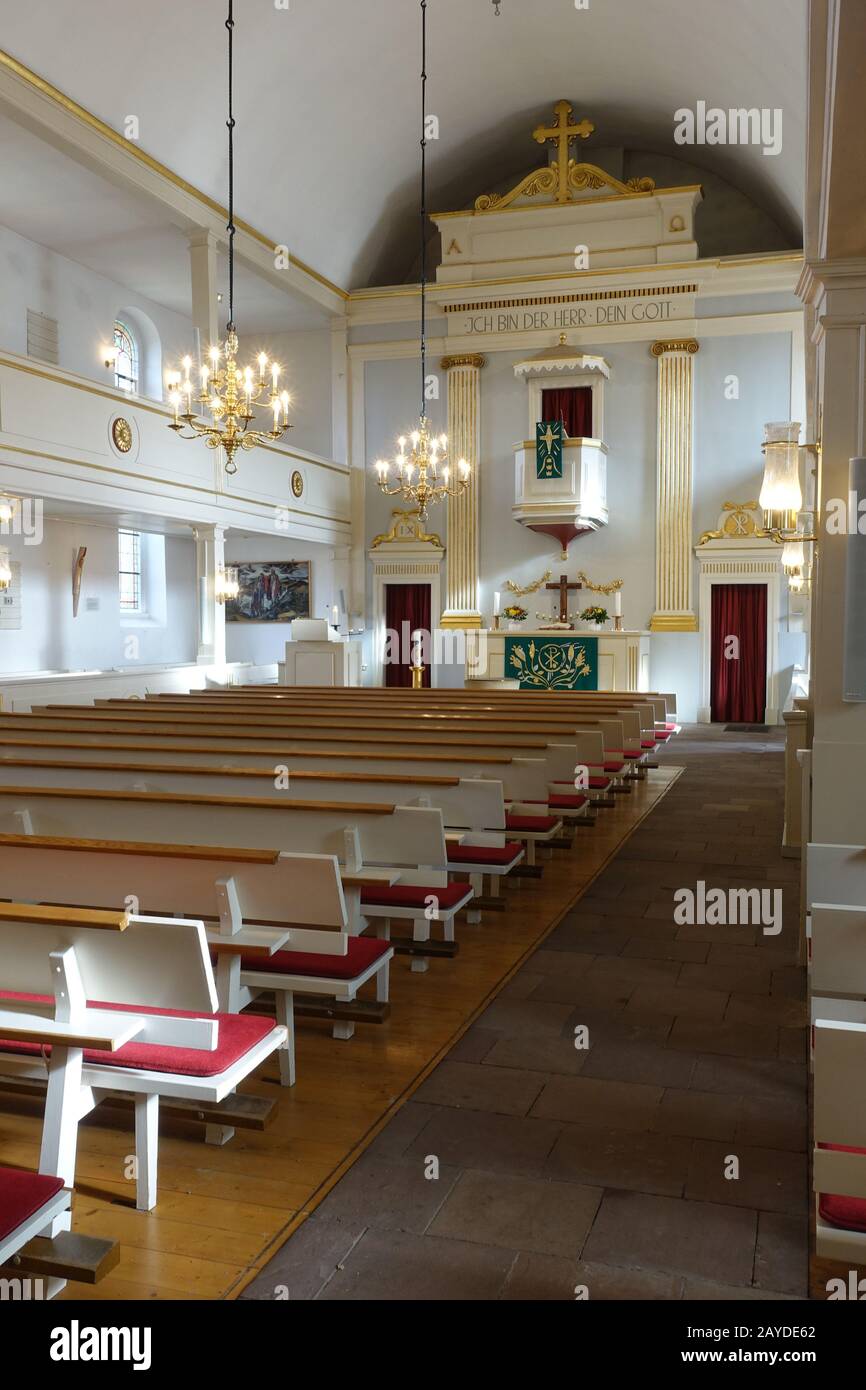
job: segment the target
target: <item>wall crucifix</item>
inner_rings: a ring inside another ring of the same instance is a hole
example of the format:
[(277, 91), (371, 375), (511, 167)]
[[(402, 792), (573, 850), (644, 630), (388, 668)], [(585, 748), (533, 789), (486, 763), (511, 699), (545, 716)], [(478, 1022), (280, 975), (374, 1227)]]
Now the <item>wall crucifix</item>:
[(583, 586), (580, 582), (569, 582), (566, 574), (562, 574), (557, 582), (550, 582), (545, 585), (546, 590), (559, 591), (559, 607), (558, 622), (569, 625), (568, 608), (568, 597), (569, 591), (581, 590)]

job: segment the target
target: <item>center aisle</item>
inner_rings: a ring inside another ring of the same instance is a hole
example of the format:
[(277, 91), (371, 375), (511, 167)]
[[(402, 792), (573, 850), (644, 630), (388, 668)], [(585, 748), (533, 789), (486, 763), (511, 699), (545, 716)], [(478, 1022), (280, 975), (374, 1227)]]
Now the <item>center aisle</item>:
[[(257, 1299), (574, 1299), (578, 1288), (594, 1299), (805, 1298), (807, 1277), (806, 1042), (803, 971), (796, 964), (799, 864), (780, 855), (783, 764), (779, 734), (729, 734), (716, 727), (685, 730), (665, 760), (687, 768), (582, 898), (241, 1297)], [(708, 887), (782, 889), (785, 927), (777, 937), (750, 926), (676, 926), (673, 892), (703, 879)], [(588, 1049), (575, 1047), (575, 1029), (588, 1028)], [(725, 1177), (732, 1155), (739, 1160), (739, 1177)]]

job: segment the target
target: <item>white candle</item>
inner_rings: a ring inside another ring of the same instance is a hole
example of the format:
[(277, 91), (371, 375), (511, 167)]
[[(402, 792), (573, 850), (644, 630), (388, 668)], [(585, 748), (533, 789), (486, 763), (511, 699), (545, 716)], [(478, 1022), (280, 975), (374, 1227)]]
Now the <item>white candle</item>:
[(339, 617), (337, 605), (333, 605), (332, 610), (332, 620), (335, 627), (338, 623)]
[(615, 616), (620, 617), (622, 613), (622, 601), (621, 590), (615, 590), (615, 599), (614, 610)]
[(495, 590), (494, 595), (494, 616), (500, 616), (500, 592)]

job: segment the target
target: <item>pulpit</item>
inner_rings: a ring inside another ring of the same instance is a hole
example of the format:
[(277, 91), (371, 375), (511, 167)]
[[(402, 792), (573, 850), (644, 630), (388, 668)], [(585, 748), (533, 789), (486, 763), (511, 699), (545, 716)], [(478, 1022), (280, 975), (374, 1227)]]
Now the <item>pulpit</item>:
[(309, 619), (296, 619), (292, 624), (291, 640), (285, 646), (285, 663), (279, 663), (279, 683), (288, 686), (339, 687), (359, 686), (361, 682), (361, 642), (347, 638), (323, 620)]

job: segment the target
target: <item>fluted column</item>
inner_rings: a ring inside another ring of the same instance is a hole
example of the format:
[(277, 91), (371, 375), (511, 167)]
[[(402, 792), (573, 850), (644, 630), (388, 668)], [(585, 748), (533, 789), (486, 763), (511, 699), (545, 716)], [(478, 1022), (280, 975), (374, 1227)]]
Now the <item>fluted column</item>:
[(658, 363), (656, 563), (656, 608), (649, 625), (652, 631), (696, 631), (698, 624), (692, 607), (693, 403), (693, 359), (700, 346), (695, 339), (655, 341), (650, 348)]
[(448, 375), (448, 454), (454, 476), (458, 459), (465, 458), (471, 466), (470, 485), (461, 497), (448, 499), (448, 521), (446, 563), (446, 605), (439, 624), (447, 628), (476, 628), (482, 626), (478, 591), (479, 573), (480, 405), (480, 372), (486, 360), (481, 354), (466, 354), (442, 358), (440, 366)]

